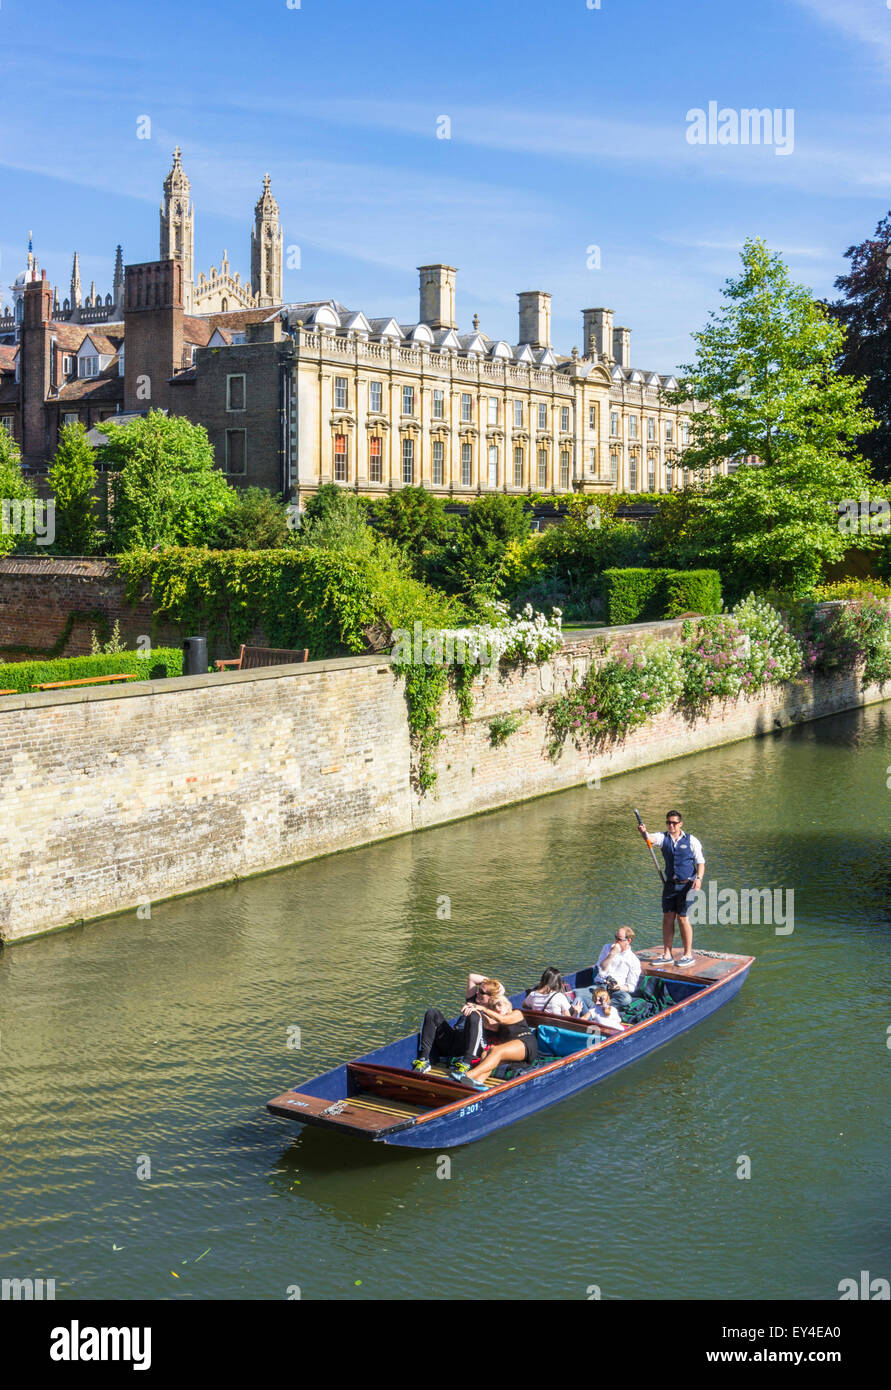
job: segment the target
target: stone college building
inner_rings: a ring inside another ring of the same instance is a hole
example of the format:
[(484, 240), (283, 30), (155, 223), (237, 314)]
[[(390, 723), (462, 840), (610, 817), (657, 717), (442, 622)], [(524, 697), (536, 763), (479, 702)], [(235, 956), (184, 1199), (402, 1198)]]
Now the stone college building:
[(219, 268), (194, 275), (194, 206), (178, 148), (163, 187), (158, 261), (125, 266), (118, 247), (113, 294), (81, 296), (77, 253), (69, 293), (61, 304), (29, 245), (27, 265), (10, 288), (14, 300), (0, 319), (0, 421), (18, 439), (27, 471), (45, 472), (64, 424), (79, 419), (89, 431), (109, 416), (130, 417), (156, 408), (185, 416), (206, 428), (219, 466), (234, 484), (262, 486), (299, 502), (330, 481), (372, 496), (413, 483), (456, 500), (485, 492), (664, 491), (685, 483), (682, 456), (689, 437), (685, 411), (664, 404), (661, 392), (676, 387), (674, 378), (631, 366), (630, 330), (614, 325), (611, 309), (582, 310), (582, 353), (560, 354), (551, 343), (551, 296), (540, 290), (520, 292), (516, 343), (491, 339), (474, 319), (471, 332), (460, 332), (456, 311), (456, 268), (445, 264), (420, 266), (418, 318), (413, 324), (369, 315), (331, 299), (283, 304), (283, 246), (279, 212), (267, 174), (253, 215), (250, 280), (232, 272), (225, 251)]

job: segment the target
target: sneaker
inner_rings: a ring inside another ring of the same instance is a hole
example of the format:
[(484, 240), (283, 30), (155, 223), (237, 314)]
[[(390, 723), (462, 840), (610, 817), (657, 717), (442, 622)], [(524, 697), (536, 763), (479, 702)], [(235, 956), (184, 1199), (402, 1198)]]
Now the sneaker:
[(470, 1065), (462, 1060), (452, 1062), (449, 1071), (449, 1075), (451, 1079), (458, 1081), (464, 1081), (470, 1069)]
[(431, 1069), (431, 1063), (427, 1058), (421, 1057), (417, 1057), (412, 1064), (412, 1071), (422, 1074), (428, 1073)]
[(675, 962), (676, 966), (681, 967), (687, 967), (695, 964), (695, 956), (691, 954), (687, 955), (684, 955)]
[(477, 1091), (486, 1091), (488, 1088), (485, 1082), (469, 1078), (466, 1075), (462, 1080), (462, 1084)]

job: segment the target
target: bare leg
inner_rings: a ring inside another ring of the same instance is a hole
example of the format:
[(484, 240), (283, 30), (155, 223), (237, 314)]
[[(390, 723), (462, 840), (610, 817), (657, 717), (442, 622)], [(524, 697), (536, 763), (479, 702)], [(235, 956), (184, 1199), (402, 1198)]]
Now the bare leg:
[(667, 912), (663, 914), (662, 924), (663, 950), (664, 957), (668, 958), (672, 958), (672, 947), (674, 936), (675, 913), (671, 912)]
[(693, 938), (692, 927), (688, 917), (678, 915), (678, 920), (684, 956), (692, 954), (692, 942)]
[(469, 1080), (485, 1081), (501, 1062), (508, 1060), (525, 1060), (526, 1056), (525, 1044), (518, 1038), (504, 1043), (496, 1044), (490, 1049), (483, 1060), (466, 1074)]

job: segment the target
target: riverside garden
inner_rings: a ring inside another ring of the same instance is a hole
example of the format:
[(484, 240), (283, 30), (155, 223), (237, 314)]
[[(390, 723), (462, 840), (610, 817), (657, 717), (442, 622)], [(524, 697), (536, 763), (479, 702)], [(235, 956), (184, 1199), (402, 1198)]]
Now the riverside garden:
[[(276, 648), (308, 648), (311, 660), (364, 652), (388, 653), (405, 686), (420, 791), (432, 787), (441, 704), (451, 683), (465, 718), (472, 713), (474, 682), (502, 664), (544, 662), (574, 630), (607, 629), (589, 673), (548, 709), (553, 757), (567, 739), (592, 749), (620, 739), (671, 705), (694, 713), (770, 686), (839, 669), (857, 671), (865, 684), (891, 679), (891, 498), (880, 459), (868, 456), (870, 436), (884, 428), (868, 402), (871, 380), (845, 367), (850, 323), (791, 281), (781, 259), (757, 240), (746, 244), (738, 277), (728, 282), (682, 373), (676, 401), (694, 402), (690, 444), (678, 461), (666, 494), (482, 495), (457, 507), (419, 487), (406, 487), (376, 501), (329, 483), (299, 510), (259, 488), (234, 489), (217, 467), (204, 429), (156, 411), (130, 423), (105, 422), (106, 444), (94, 451), (80, 426), (64, 427), (48, 479), (55, 506), (56, 540), (40, 554), (112, 556), (133, 600), (150, 592), (156, 618), (208, 636), (211, 653), (227, 655), (258, 630)], [(181, 674), (182, 654), (174, 648), (129, 653), (97, 612), (92, 656), (64, 658), (65, 631), (52, 651), (15, 649), (0, 667), (0, 689), (29, 691), (34, 683), (131, 671), (156, 678)], [(11, 437), (0, 427), (0, 495), (24, 502), (36, 496)], [(615, 629), (663, 618), (682, 618), (681, 641), (632, 641)], [(36, 538), (3, 532), (0, 553), (38, 551)], [(556, 524), (533, 530), (540, 504), (550, 504)], [(721, 460), (752, 459), (725, 475), (717, 471)]]

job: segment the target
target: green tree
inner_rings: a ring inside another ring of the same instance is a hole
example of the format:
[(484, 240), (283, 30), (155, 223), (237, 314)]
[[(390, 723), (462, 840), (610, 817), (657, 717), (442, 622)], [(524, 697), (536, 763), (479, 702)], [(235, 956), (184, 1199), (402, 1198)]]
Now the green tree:
[(372, 506), (372, 518), (377, 532), (393, 541), (410, 560), (415, 578), (425, 577), (428, 563), (456, 533), (456, 521), (446, 513), (444, 501), (421, 487), (405, 486)]
[(846, 535), (840, 526), (839, 505), (874, 487), (868, 467), (858, 455), (855, 441), (875, 423), (862, 401), (865, 381), (836, 371), (845, 331), (806, 288), (792, 283), (782, 259), (758, 239), (744, 244), (741, 276), (727, 281), (723, 293), (726, 303), (695, 336), (696, 360), (683, 368), (681, 389), (665, 394), (672, 405), (695, 400), (690, 443), (681, 461), (704, 481), (724, 459), (756, 454), (760, 465), (740, 465), (733, 475), (716, 478), (702, 495), (701, 509), (688, 518), (691, 557), (718, 564), (732, 592), (753, 586), (805, 591), (852, 546), (869, 549), (879, 543), (871, 537)]
[(72, 555), (90, 555), (96, 548), (98, 537), (95, 490), (97, 478), (93, 449), (88, 442), (86, 431), (80, 422), (62, 427), (56, 452), (48, 473), (48, 480), (55, 503), (55, 522), (56, 532), (54, 548), (58, 553)]
[(452, 592), (465, 595), (470, 600), (486, 600), (499, 594), (505, 560), (510, 542), (525, 542), (531, 531), (531, 516), (522, 498), (493, 493), (481, 497), (473, 502), (451, 541), (442, 548), (435, 565), (430, 564), (430, 580)]
[(360, 549), (368, 552), (373, 546), (374, 537), (366, 522), (366, 503), (353, 493), (332, 483), (322, 485), (316, 494), (310, 498), (303, 512), (301, 528), (299, 534), (301, 543), (331, 549)]
[(16, 506), (17, 503), (26, 503), (35, 499), (36, 492), (33, 486), (23, 478), (21, 467), (21, 454), (13, 436), (4, 426), (0, 425), (0, 555), (33, 547), (33, 532), (22, 529), (33, 512)]
[(293, 543), (296, 533), (289, 527), (287, 511), (281, 499), (259, 486), (238, 490), (232, 506), (220, 519), (215, 531), (208, 533), (206, 544), (212, 548), (254, 550), (285, 548)]
[(868, 379), (864, 400), (878, 418), (878, 428), (860, 441), (861, 448), (872, 464), (876, 475), (884, 479), (891, 479), (891, 274), (889, 270), (889, 253), (891, 249), (891, 213), (887, 213), (878, 223), (873, 237), (848, 248), (844, 254), (850, 262), (849, 274), (836, 278), (835, 286), (844, 296), (829, 307), (831, 311), (847, 331), (839, 364), (842, 372)]
[(152, 411), (146, 416), (121, 425), (109, 420), (99, 426), (109, 441), (100, 451), (101, 462), (110, 473), (110, 540), (113, 550), (120, 552), (142, 546), (150, 548), (157, 545), (201, 545), (216, 532), (221, 520), (236, 504), (236, 493), (215, 465), (213, 451), (205, 429), (183, 418)]

